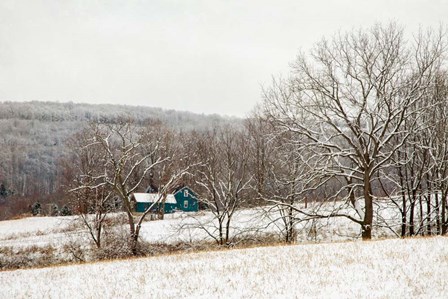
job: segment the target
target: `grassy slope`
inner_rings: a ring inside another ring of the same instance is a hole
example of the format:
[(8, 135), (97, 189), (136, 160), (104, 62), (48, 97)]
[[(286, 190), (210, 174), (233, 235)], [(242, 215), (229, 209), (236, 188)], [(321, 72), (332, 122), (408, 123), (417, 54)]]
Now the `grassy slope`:
[(393, 240), (271, 247), (177, 255), (140, 259), (38, 269), (0, 272), (0, 298), (27, 298), (31, 297), (72, 298), (164, 298), (168, 297), (221, 298), (247, 298), (251, 297), (264, 298), (280, 297), (285, 298), (306, 297), (397, 298), (401, 297), (430, 298), (445, 298), (444, 290), (448, 289), (448, 282), (445, 278), (448, 274), (448, 238), (437, 237), (403, 240)]

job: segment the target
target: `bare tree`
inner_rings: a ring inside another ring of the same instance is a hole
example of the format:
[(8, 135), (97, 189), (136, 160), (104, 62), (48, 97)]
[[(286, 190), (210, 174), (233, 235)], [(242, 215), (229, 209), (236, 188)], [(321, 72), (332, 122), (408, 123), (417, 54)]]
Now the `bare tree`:
[(280, 220), (284, 226), (280, 230), (284, 237), (285, 242), (290, 243), (296, 241), (296, 231), (295, 227), (298, 222), (302, 220), (294, 208), (307, 208), (307, 191), (308, 181), (314, 179), (309, 175), (310, 171), (307, 161), (302, 161), (305, 157), (304, 153), (297, 149), (297, 145), (288, 133), (282, 133), (275, 139), (276, 153), (276, 163), (270, 164), (269, 172), (270, 174), (270, 185), (268, 190), (262, 197), (270, 204), (269, 209), (269, 213), (276, 215), (278, 212), (278, 217), (274, 217), (273, 222)]
[[(419, 130), (414, 130), (407, 119), (403, 122), (402, 132), (411, 132), (403, 146), (395, 152), (392, 167), (381, 169), (378, 174), (378, 180), (383, 191), (401, 215), (401, 230), (400, 234), (402, 237), (419, 234), (423, 235), (436, 233), (441, 234), (444, 213), (442, 207), (446, 201), (446, 172), (447, 162), (446, 139), (447, 125), (446, 103), (447, 99), (446, 82), (447, 78), (445, 72), (440, 72), (435, 75), (433, 83), (419, 104), (427, 107), (418, 116), (418, 118), (411, 120), (411, 124), (418, 124)], [(401, 137), (397, 135), (394, 144), (401, 142)]]
[(448, 73), (444, 72), (438, 76), (434, 88), (434, 100), (436, 104), (431, 115), (432, 122), (429, 126), (431, 129), (431, 137), (430, 158), (434, 166), (432, 169), (430, 181), (435, 199), (435, 204), (437, 232), (445, 235), (448, 231), (447, 203), (448, 199)]
[(252, 178), (248, 168), (248, 152), (244, 133), (229, 127), (223, 128), (216, 128), (211, 132), (204, 133), (197, 143), (197, 154), (201, 156), (202, 163), (197, 169), (195, 179), (196, 177), (197, 191), (201, 201), (208, 206), (214, 216), (214, 223), (211, 228), (204, 225), (200, 226), (220, 245), (230, 244), (233, 238), (231, 234), (232, 220), (237, 210), (242, 207), (247, 200), (246, 193), (249, 189)]
[[(115, 124), (104, 124), (92, 123), (87, 133), (85, 148), (98, 148), (102, 158), (102, 164), (97, 167), (95, 171), (81, 174), (87, 179), (84, 184), (72, 190), (78, 192), (84, 190), (100, 190), (104, 188), (111, 191), (113, 196), (118, 198), (126, 215), (129, 229), (129, 244), (132, 254), (138, 254), (138, 242), (142, 223), (147, 215), (155, 205), (159, 204), (167, 193), (179, 180), (182, 176), (186, 174), (189, 166), (184, 169), (176, 169), (176, 171), (166, 171), (174, 161), (174, 157), (168, 154), (167, 143), (162, 142), (166, 134), (158, 134), (160, 127), (153, 128), (149, 127), (146, 131), (134, 125), (131, 120), (124, 120)], [(150, 174), (154, 173), (159, 167), (158, 173), (166, 175), (161, 181), (164, 185), (159, 187), (159, 197), (148, 209), (137, 218), (134, 217), (134, 205), (131, 199), (131, 194), (142, 188), (143, 183), (148, 183)]]
[[(336, 216), (345, 217), (361, 225), (362, 239), (371, 239), (374, 212), (373, 203), (377, 196), (372, 191), (377, 171), (389, 167), (394, 153), (403, 146), (412, 132), (419, 129), (416, 122), (411, 125), (412, 131), (402, 131), (404, 120), (414, 121), (421, 112), (428, 108), (420, 103), (433, 82), (434, 75), (439, 67), (445, 47), (442, 31), (437, 33), (418, 34), (412, 44), (405, 40), (403, 31), (394, 24), (384, 26), (376, 25), (369, 30), (336, 35), (332, 40), (323, 40), (311, 51), (310, 55), (299, 54), (293, 65), (293, 71), (289, 80), (275, 81), (273, 87), (265, 92), (265, 113), (280, 128), (301, 136), (308, 151), (314, 152), (321, 162), (313, 171), (321, 174), (322, 179), (333, 179), (342, 183), (341, 188), (332, 194), (330, 198), (350, 202), (357, 215), (337, 212), (319, 216)], [(391, 146), (392, 142), (398, 136), (402, 139)]]
[(262, 198), (267, 191), (270, 179), (269, 176), (269, 169), (274, 161), (273, 160), (273, 154), (274, 148), (271, 141), (273, 134), (272, 135), (273, 128), (270, 123), (263, 118), (260, 111), (255, 110), (252, 116), (246, 119), (245, 124), (245, 128), (247, 132), (247, 141), (249, 154), (249, 167), (251, 168), (254, 175), (254, 194), (250, 197), (257, 198)]
[[(102, 172), (104, 165), (103, 155), (99, 146), (86, 146), (88, 143), (88, 131), (86, 130), (75, 135), (68, 141), (68, 145), (73, 151), (73, 155), (67, 158), (63, 161), (65, 176), (65, 183), (69, 189), (69, 196), (71, 205), (79, 216), (82, 222), (87, 229), (91, 237), (97, 248), (101, 248), (104, 223), (109, 212), (113, 211), (112, 193), (108, 186), (102, 185), (100, 180), (94, 178), (93, 174)], [(85, 188), (87, 186), (95, 186), (97, 187)]]

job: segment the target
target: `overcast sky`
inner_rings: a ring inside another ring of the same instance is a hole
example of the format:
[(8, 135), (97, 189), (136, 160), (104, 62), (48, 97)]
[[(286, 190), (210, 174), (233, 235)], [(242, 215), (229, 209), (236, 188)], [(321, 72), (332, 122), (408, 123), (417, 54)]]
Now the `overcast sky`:
[(159, 0), (138, 1), (134, 0), (0, 0), (0, 100), (24, 101), (39, 100), (140, 105), (197, 112), (245, 116), (261, 98), (261, 87), (269, 84), (271, 77), (288, 73), (288, 65), (299, 51), (308, 49), (323, 36), (330, 36), (337, 31), (370, 26), (377, 22), (396, 21), (410, 32), (417, 30), (420, 25), (438, 27), (439, 23), (448, 24), (448, 0), (393, 0), (385, 1), (347, 0), (335, 1), (311, 0), (267, 1), (181, 0), (177, 1)]

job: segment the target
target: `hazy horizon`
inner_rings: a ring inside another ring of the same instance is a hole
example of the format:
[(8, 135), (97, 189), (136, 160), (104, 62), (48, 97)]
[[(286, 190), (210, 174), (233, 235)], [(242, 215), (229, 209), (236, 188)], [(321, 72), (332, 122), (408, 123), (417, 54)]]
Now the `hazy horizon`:
[(448, 1), (399, 0), (392, 3), (383, 0), (374, 2), (349, 0), (335, 1), (237, 1), (150, 1), (55, 1), (45, 0), (27, 1), (1, 0), (0, 8), (0, 101), (48, 101), (157, 107), (197, 113), (231, 115), (241, 117), (247, 115), (261, 99), (261, 86), (268, 85), (272, 77), (287, 73), (288, 66), (300, 49), (306, 51), (317, 41), (338, 31), (395, 21), (409, 32), (415, 32), (418, 28), (448, 23)]

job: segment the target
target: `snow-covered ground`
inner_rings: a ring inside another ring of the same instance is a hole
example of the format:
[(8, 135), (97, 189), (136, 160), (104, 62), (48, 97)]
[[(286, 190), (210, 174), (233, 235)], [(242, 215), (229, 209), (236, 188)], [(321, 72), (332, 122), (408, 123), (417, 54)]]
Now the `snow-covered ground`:
[(448, 238), (444, 237), (403, 239), (363, 242), (350, 242), (271, 247), (186, 254), (68, 266), (0, 272), (0, 298), (310, 298), (446, 298), (448, 270)]
[[(60, 247), (69, 242), (73, 243), (78, 240), (85, 243), (89, 237), (87, 232), (74, 216), (67, 217), (34, 217), (8, 221), (0, 221), (0, 247), (6, 247), (21, 248), (29, 246), (47, 246)], [(216, 221), (211, 212), (201, 212), (195, 213), (177, 213), (165, 215), (165, 220), (147, 221), (142, 224), (141, 238), (148, 242), (164, 243), (191, 242), (207, 240), (213, 241), (209, 233), (217, 235), (215, 231)], [(298, 242), (324, 242), (341, 241), (358, 239), (360, 235), (360, 226), (344, 218), (333, 218), (331, 219), (320, 219), (313, 222), (303, 222), (296, 225)], [(280, 231), (284, 228), (284, 224), (280, 221), (278, 211), (265, 208), (242, 209), (236, 213), (232, 221), (231, 230), (231, 236), (262, 234), (270, 233), (279, 235)], [(391, 237), (395, 236), (389, 229), (376, 227), (373, 232), (375, 238)], [(383, 214), (388, 214), (391, 210), (382, 210)], [(127, 231), (127, 226), (123, 225), (122, 229)], [(208, 229), (208, 233), (203, 228)]]
[(70, 224), (74, 217), (30, 217), (14, 220), (0, 221), (0, 239), (8, 239), (17, 238), (18, 236), (33, 235), (41, 235), (56, 231), (63, 230)]
[[(7, 221), (0, 221), (0, 247), (12, 247), (45, 246), (49, 245), (57, 247), (64, 245), (65, 243), (88, 238), (88, 233), (74, 216), (68, 217), (36, 217)], [(216, 222), (211, 212), (200, 212), (198, 213), (178, 213), (166, 215), (164, 220), (149, 221), (142, 223), (141, 238), (147, 242), (168, 243), (201, 241), (205, 240), (214, 241), (202, 227), (206, 227), (209, 233), (214, 233)], [(323, 219), (315, 222), (315, 227), (311, 228), (312, 223), (302, 223), (297, 225), (299, 241), (323, 241), (327, 242), (334, 241), (352, 240), (359, 237), (359, 226), (345, 219)], [(271, 211), (268, 218), (263, 209), (248, 209), (237, 212), (233, 220), (231, 232), (232, 236), (250, 235), (264, 233), (271, 233), (278, 234), (283, 227), (281, 221), (272, 221), (279, 217)], [(377, 235), (384, 237), (383, 231), (376, 231)], [(127, 230), (127, 226), (123, 225), (122, 230)]]

